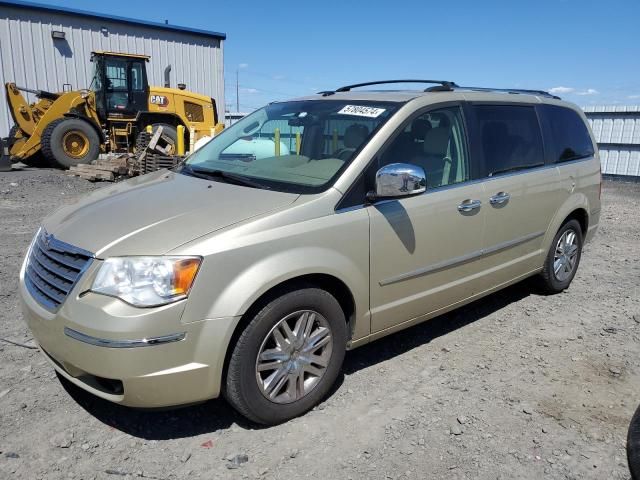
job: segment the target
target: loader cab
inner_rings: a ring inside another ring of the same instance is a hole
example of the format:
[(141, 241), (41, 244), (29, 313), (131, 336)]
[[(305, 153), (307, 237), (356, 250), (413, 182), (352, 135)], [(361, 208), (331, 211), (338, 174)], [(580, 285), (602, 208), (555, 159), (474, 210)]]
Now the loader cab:
[(141, 55), (123, 54), (111, 52), (93, 52), (91, 60), (94, 64), (94, 76), (92, 89), (96, 95), (96, 106), (99, 117), (103, 120), (110, 118), (120, 119), (125, 118), (134, 118), (139, 111), (144, 111), (148, 109), (149, 84), (146, 71), (146, 67), (149, 57)]

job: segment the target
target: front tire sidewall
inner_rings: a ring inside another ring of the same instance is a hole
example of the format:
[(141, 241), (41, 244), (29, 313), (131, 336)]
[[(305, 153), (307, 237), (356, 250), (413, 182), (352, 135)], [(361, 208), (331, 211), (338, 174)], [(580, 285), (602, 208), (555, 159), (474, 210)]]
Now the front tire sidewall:
[[(545, 279), (551, 292), (560, 292), (568, 288), (576, 274), (580, 263), (583, 245), (582, 228), (577, 220), (570, 220), (561, 227), (554, 238), (547, 256), (545, 268)], [(554, 273), (554, 259), (557, 243), (564, 233), (571, 229), (576, 234), (578, 249), (576, 260), (573, 270), (568, 278), (563, 281), (558, 280)]]
[[(339, 374), (345, 354), (347, 333), (345, 316), (338, 302), (328, 293), (320, 289), (310, 288), (288, 293), (274, 300), (258, 312), (246, 328), (236, 344), (229, 363), (225, 394), (230, 403), (251, 420), (264, 424), (277, 424), (298, 416), (308, 411), (320, 402), (328, 392)], [(258, 354), (263, 341), (281, 319), (294, 312), (307, 309), (316, 311), (325, 317), (331, 327), (332, 343), (332, 356), (323, 377), (312, 391), (297, 401), (286, 404), (275, 403), (267, 399), (260, 390), (256, 378), (255, 367)]]

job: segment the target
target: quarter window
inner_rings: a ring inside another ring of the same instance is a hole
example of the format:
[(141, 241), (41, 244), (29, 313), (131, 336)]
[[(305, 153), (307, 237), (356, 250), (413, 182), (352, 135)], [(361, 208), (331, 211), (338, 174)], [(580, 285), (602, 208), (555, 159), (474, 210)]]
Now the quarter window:
[(450, 107), (431, 111), (416, 118), (407, 124), (403, 130), (388, 148), (383, 156), (381, 166), (392, 163), (409, 163), (420, 166), (425, 170), (427, 181), (427, 188), (434, 188), (459, 183), (469, 179), (469, 168), (466, 142), (461, 111), (459, 107)]
[(594, 147), (586, 125), (577, 112), (567, 108), (551, 105), (543, 105), (543, 111), (548, 122), (554, 146), (552, 154), (552, 162), (562, 162), (574, 160), (591, 156), (594, 154)]
[(517, 170), (539, 166), (544, 164), (544, 157), (542, 139), (538, 119), (534, 107), (526, 106), (485, 105), (474, 107), (480, 134), (487, 176), (493, 176)]

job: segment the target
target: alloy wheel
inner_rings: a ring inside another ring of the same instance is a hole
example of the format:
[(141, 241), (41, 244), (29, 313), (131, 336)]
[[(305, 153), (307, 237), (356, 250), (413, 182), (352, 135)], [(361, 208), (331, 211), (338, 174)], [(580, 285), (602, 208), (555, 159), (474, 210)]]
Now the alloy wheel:
[(557, 243), (554, 255), (553, 269), (554, 275), (558, 281), (563, 282), (569, 278), (575, 269), (578, 255), (578, 242), (577, 233), (572, 229), (567, 229), (559, 239)]
[(256, 379), (261, 392), (270, 401), (281, 404), (294, 402), (308, 394), (316, 387), (325, 373), (331, 359), (333, 342), (331, 329), (327, 320), (318, 312), (311, 310), (301, 310), (288, 315), (276, 323), (263, 341), (257, 357), (255, 367)]

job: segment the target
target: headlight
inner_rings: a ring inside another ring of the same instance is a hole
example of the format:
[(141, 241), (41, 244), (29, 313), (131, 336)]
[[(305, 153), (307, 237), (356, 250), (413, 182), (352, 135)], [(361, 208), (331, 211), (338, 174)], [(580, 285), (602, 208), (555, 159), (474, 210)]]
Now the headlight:
[(130, 304), (141, 307), (159, 306), (180, 300), (187, 297), (201, 262), (201, 257), (115, 257), (107, 259), (100, 268), (90, 291), (101, 294), (117, 297)]

